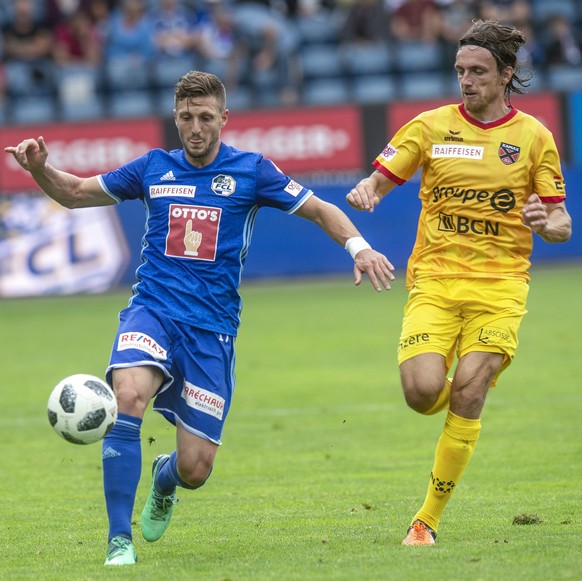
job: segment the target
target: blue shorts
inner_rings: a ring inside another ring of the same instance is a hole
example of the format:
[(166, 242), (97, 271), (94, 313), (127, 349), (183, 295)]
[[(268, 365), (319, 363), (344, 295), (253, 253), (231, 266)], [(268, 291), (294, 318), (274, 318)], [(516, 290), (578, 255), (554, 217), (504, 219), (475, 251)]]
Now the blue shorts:
[(113, 369), (148, 365), (157, 367), (163, 372), (165, 379), (155, 396), (153, 408), (174, 425), (178, 424), (188, 431), (219, 445), (225, 420), (229, 410), (234, 389), (235, 337), (200, 329), (171, 319), (160, 313), (142, 306), (130, 306), (120, 312), (120, 321), (107, 372), (107, 380), (111, 385), (111, 373)]

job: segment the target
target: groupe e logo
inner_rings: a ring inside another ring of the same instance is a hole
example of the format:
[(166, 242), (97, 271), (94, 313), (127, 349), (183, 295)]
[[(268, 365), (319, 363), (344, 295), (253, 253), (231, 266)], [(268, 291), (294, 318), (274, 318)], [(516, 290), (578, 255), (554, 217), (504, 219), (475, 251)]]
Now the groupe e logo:
[(497, 191), (492, 195), (491, 200), (491, 206), (496, 210), (506, 213), (515, 207), (516, 203), (515, 196), (511, 190), (507, 189), (502, 189)]

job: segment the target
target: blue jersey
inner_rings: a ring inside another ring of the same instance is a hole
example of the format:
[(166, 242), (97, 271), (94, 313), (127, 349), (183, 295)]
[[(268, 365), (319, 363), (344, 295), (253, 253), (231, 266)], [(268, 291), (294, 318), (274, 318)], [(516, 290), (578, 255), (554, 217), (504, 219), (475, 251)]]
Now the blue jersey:
[(183, 150), (166, 151), (155, 149), (113, 171), (97, 176), (103, 189), (117, 201), (142, 199), (146, 208), (146, 225), (136, 283), (130, 304), (147, 306), (161, 311), (171, 318), (204, 329), (233, 336), (237, 334), (242, 304), (238, 289), (258, 210), (262, 206), (270, 206), (293, 214), (313, 193), (282, 173), (273, 163), (257, 153), (247, 152), (222, 144), (218, 156), (206, 167), (196, 168), (187, 161)]

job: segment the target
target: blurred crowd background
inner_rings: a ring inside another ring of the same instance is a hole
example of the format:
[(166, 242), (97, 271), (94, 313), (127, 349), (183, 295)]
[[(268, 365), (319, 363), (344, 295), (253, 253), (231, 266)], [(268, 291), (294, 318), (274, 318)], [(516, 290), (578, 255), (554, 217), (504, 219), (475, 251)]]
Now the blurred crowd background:
[(582, 88), (582, 0), (117, 0), (1, 0), (0, 13), (0, 124), (21, 124), (60, 120), (81, 120), (148, 115), (169, 115), (173, 107), (173, 85), (187, 69), (204, 69), (218, 74), (227, 86), (230, 109), (359, 103), (364, 104), (459, 95), (453, 64), (457, 40), (475, 18), (493, 18), (519, 26), (529, 39), (520, 57), (522, 66), (535, 72), (529, 91), (568, 91)]

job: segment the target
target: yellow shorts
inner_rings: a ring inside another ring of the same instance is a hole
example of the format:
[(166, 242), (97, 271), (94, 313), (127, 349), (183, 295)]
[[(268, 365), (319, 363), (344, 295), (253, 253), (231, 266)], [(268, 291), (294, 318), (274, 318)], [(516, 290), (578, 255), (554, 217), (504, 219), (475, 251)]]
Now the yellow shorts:
[(517, 333), (521, 322), (527, 311), (525, 307), (529, 288), (528, 282), (521, 280), (467, 279), (446, 279), (440, 280), (424, 279), (417, 282), (411, 291), (405, 309), (398, 351), (398, 363), (423, 353), (440, 353), (446, 358), (447, 371), (452, 367), (455, 355), (459, 358), (472, 351), (492, 352), (505, 354), (504, 362), (498, 374), (510, 364), (515, 354), (518, 343)]

